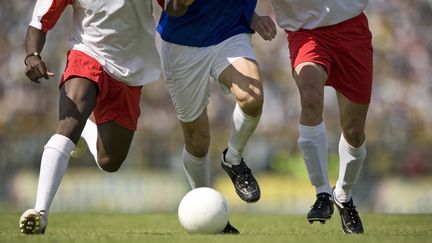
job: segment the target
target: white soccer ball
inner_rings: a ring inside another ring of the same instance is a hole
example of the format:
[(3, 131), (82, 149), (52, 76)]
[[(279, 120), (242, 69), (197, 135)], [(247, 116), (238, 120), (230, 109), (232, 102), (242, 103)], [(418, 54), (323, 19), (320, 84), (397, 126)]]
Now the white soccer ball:
[(211, 188), (205, 187), (201, 187), (192, 190), (185, 195), (179, 204), (178, 213), (178, 217), (181, 225), (188, 233), (211, 234), (219, 233), (224, 229), (228, 222), (228, 210), (227, 203), (223, 196), (217, 191)]

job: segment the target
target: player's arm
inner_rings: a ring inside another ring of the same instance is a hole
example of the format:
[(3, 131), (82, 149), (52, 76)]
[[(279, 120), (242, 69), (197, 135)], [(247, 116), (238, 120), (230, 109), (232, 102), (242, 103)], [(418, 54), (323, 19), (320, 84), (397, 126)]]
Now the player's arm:
[(195, 0), (169, 0), (165, 10), (169, 16), (177, 17), (181, 16), (185, 14), (188, 8), (194, 1)]
[(43, 78), (47, 79), (52, 76), (54, 76), (54, 73), (48, 72), (45, 64), (41, 57), (41, 53), (46, 40), (46, 33), (53, 28), (59, 18), (67, 5), (71, 4), (73, 0), (37, 0), (35, 6), (31, 22), (28, 27), (25, 41), (26, 55), (24, 62), (26, 66), (25, 73), (29, 79), (35, 82), (40, 83), (39, 79)]
[(261, 16), (259, 15), (255, 12), (252, 18), (251, 23), (250, 25), (251, 29), (258, 33), (264, 40), (268, 40), (269, 41), (275, 38), (277, 31), (276, 26), (273, 20), (268, 16)]
[(42, 78), (48, 79), (49, 77), (54, 75), (54, 73), (48, 72), (45, 64), (42, 59), (40, 54), (42, 50), (45, 43), (46, 37), (46, 33), (32, 26), (28, 26), (25, 43), (26, 53), (27, 53), (26, 57), (24, 61), (26, 66), (26, 74), (29, 79), (35, 82), (40, 83), (39, 79)]

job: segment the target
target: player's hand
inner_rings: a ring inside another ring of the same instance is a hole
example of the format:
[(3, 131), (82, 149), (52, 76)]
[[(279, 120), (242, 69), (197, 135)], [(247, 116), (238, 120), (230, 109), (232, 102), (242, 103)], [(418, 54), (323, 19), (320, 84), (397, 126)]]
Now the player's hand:
[(181, 16), (185, 14), (188, 8), (194, 1), (195, 0), (170, 0), (168, 3), (168, 4), (165, 11), (169, 14), (168, 15), (175, 17), (177, 17)]
[(173, 0), (173, 1), (178, 3), (176, 4), (179, 4), (187, 6), (191, 5), (194, 1), (195, 0)]
[(250, 25), (251, 29), (258, 33), (263, 39), (269, 41), (275, 38), (277, 31), (276, 26), (273, 20), (268, 16), (259, 16), (258, 14), (254, 13), (252, 20)]
[(45, 63), (37, 56), (33, 56), (26, 59), (26, 68), (25, 73), (28, 78), (32, 81), (38, 83), (40, 83), (39, 79), (43, 78), (48, 79), (56, 74), (53, 73), (48, 71), (47, 70)]

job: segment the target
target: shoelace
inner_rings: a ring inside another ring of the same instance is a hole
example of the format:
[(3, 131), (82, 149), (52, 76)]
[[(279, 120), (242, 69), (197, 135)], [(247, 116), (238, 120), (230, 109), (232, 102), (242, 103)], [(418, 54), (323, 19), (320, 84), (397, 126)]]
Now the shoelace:
[(312, 206), (312, 208), (316, 208), (321, 209), (326, 201), (327, 201), (327, 197), (323, 196), (319, 196), (316, 201)]
[(350, 204), (345, 207), (346, 209), (346, 213), (345, 215), (349, 217), (349, 220), (351, 223), (356, 225), (356, 224), (360, 223), (359, 216), (358, 218), (358, 213), (355, 208), (357, 208), (354, 205)]
[(251, 181), (252, 175), (251, 170), (245, 165), (247, 164), (244, 164), (240, 167), (239, 172), (237, 175), (239, 178), (240, 183), (241, 181), (241, 185), (246, 185), (246, 187), (251, 186), (252, 186)]

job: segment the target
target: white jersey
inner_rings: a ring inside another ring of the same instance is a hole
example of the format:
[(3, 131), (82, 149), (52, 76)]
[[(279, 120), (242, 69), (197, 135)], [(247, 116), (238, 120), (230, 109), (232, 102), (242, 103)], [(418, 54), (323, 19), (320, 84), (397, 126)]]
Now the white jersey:
[(160, 60), (155, 43), (155, 23), (152, 14), (152, 0), (37, 0), (30, 26), (46, 32), (53, 27), (64, 10), (69, 5), (73, 6), (73, 36), (68, 39), (72, 49), (81, 51), (96, 59), (104, 68), (107, 73), (130, 86), (138, 86), (160, 79)]
[(293, 31), (300, 29), (314, 29), (320, 27), (327, 26), (339, 23), (359, 15), (367, 7), (368, 0), (272, 0), (273, 9), (276, 15), (277, 22), (280, 27), (286, 30)]

